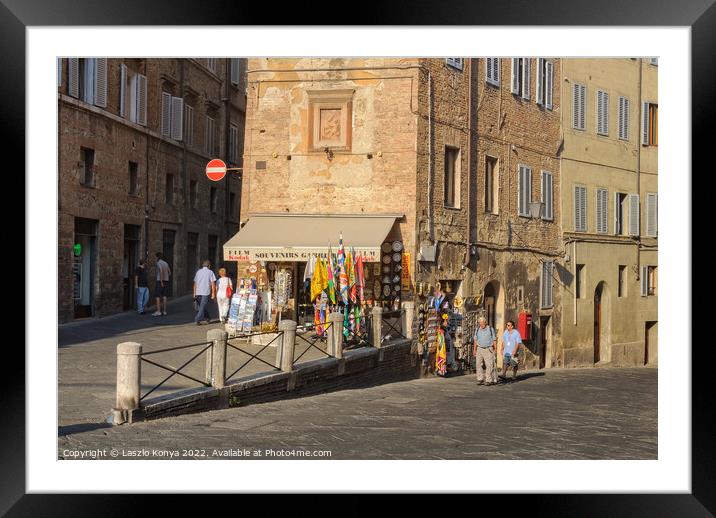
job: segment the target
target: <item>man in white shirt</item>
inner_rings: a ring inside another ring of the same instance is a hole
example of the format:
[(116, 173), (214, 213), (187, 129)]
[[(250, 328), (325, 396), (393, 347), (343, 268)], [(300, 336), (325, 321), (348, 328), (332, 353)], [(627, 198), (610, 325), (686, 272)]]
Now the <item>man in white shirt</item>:
[[(151, 316), (159, 316), (167, 314), (167, 303), (166, 290), (168, 286), (171, 270), (167, 262), (163, 260), (161, 251), (155, 254), (157, 259), (156, 266), (156, 282), (155, 286), (156, 310)], [(162, 298), (164, 303), (164, 308), (162, 312), (161, 304)]]
[(202, 264), (202, 268), (197, 271), (194, 278), (193, 287), (193, 299), (199, 298), (198, 310), (194, 320), (196, 325), (209, 324), (209, 316), (207, 306), (210, 299), (214, 300), (216, 296), (216, 278), (214, 273), (209, 269), (210, 261), (204, 260)]

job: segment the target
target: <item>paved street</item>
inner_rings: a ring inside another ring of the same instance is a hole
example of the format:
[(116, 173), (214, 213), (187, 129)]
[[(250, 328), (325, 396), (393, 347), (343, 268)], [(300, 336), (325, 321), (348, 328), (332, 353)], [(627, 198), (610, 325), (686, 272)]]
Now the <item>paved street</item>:
[[(117, 342), (133, 340), (156, 347), (202, 340), (208, 327), (189, 324), (192, 311), (178, 308), (191, 302), (178, 302), (168, 316), (157, 319), (127, 314), (80, 325), (76, 324), (60, 329), (60, 392), (58, 458), (71, 458), (83, 451), (116, 449), (121, 455), (137, 455), (142, 458), (165, 458), (176, 450), (178, 457), (239, 458), (242, 451), (262, 451), (262, 458), (306, 458), (286, 456), (329, 451), (331, 459), (657, 459), (657, 369), (559, 369), (523, 373), (520, 380), (492, 387), (477, 387), (473, 377), (427, 378), (357, 390), (347, 390), (298, 399), (235, 408), (114, 427), (103, 422), (113, 404), (115, 376), (114, 349)], [(180, 380), (173, 387), (185, 386)]]

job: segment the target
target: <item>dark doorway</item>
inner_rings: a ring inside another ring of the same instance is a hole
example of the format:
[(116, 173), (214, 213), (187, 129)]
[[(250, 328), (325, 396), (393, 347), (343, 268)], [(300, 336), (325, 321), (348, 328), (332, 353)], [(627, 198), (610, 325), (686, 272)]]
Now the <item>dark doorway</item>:
[(656, 339), (657, 323), (656, 321), (645, 321), (645, 342), (644, 361), (644, 365), (647, 365), (653, 362), (657, 352), (657, 343)]
[(549, 331), (550, 317), (540, 317), (540, 326), (539, 330), (540, 334), (539, 341), (539, 368), (542, 369), (546, 367), (547, 363), (548, 345), (547, 346), (548, 341)]
[(175, 265), (174, 258), (175, 230), (165, 230), (163, 232), (163, 259), (168, 263), (172, 273), (167, 284), (165, 292), (166, 296), (173, 296), (173, 282)]
[(192, 286), (195, 272), (197, 271), (199, 262), (197, 258), (198, 250), (198, 233), (193, 233), (191, 232), (187, 234), (186, 263), (186, 278), (187, 280), (185, 288), (188, 291), (192, 290)]
[(98, 221), (81, 218), (75, 218), (75, 229), (73, 275), (74, 318), (86, 318), (94, 315), (95, 290), (96, 246)]
[(601, 304), (603, 288), (603, 284), (600, 282), (595, 291), (594, 300), (594, 363), (598, 363), (600, 360), (600, 340), (602, 324), (602, 309)]
[(216, 272), (218, 268), (217, 254), (218, 242), (218, 236), (214, 235), (208, 235), (208, 253), (207, 258), (211, 263), (210, 269)]
[(138, 265), (139, 251), (139, 244), (141, 227), (136, 225), (132, 225), (124, 224), (124, 243), (123, 264), (122, 268), (123, 276), (123, 310), (131, 309), (136, 303), (136, 291), (134, 288), (134, 272)]
[(489, 326), (492, 326), (495, 330), (496, 328), (495, 308), (496, 304), (496, 291), (492, 283), (488, 283), (486, 287), (485, 286), (484, 297), (485, 317)]

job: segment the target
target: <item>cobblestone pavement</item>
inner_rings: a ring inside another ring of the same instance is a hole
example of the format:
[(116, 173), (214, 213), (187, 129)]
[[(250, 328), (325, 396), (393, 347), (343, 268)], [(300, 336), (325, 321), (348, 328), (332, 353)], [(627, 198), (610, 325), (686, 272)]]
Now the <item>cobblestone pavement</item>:
[(347, 390), (303, 398), (202, 413), (114, 427), (102, 424), (60, 427), (58, 458), (70, 458), (82, 451), (100, 450), (100, 455), (108, 456), (113, 447), (121, 459), (131, 453), (141, 458), (167, 458), (177, 452), (175, 458), (243, 458), (240, 452), (260, 450), (262, 458), (305, 458), (306, 453), (329, 452), (333, 459), (657, 459), (657, 370), (649, 368), (624, 369), (594, 368), (590, 369), (555, 369), (525, 373), (516, 381), (489, 387), (477, 386), (473, 376), (419, 379), (356, 390)]

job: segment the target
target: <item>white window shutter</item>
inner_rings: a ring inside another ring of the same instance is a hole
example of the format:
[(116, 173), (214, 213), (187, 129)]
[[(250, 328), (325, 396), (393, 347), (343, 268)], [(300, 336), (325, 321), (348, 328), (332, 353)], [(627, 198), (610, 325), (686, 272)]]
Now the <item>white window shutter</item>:
[(548, 200), (546, 208), (547, 212), (547, 216), (550, 220), (554, 219), (554, 211), (553, 194), (554, 190), (553, 183), (553, 176), (550, 172), (548, 175), (548, 187), (547, 185)]
[(579, 109), (580, 103), (579, 99), (580, 93), (580, 85), (574, 83), (573, 88), (573, 128), (579, 129), (579, 119), (580, 121), (579, 113)]
[(493, 58), (493, 76), (495, 80), (495, 84), (499, 86), (500, 84), (500, 62), (501, 62), (500, 58)]
[(619, 193), (615, 191), (614, 196), (614, 234), (617, 235), (619, 234), (618, 230), (619, 224)]
[(552, 93), (553, 87), (553, 63), (548, 61), (546, 64), (546, 78), (545, 107), (550, 110), (554, 107), (552, 103), (553, 97)]
[(526, 100), (530, 100), (531, 76), (531, 69), (530, 71), (531, 59), (529, 58), (522, 58), (523, 68), (523, 88), (522, 97)]
[(580, 113), (579, 125), (580, 129), (585, 130), (585, 122), (586, 100), (586, 87), (582, 85), (579, 86), (580, 95), (579, 96), (580, 100), (580, 104), (579, 115)]
[(519, 94), (520, 80), (520, 74), (521, 58), (512, 58), (512, 72), (511, 89), (511, 93), (515, 94)]
[(544, 58), (537, 58), (537, 67), (536, 90), (537, 97), (536, 100), (537, 104), (544, 105), (544, 90), (543, 86), (544, 74)]
[(137, 90), (136, 103), (137, 123), (144, 126), (147, 126), (147, 77), (138, 73), (137, 78)]
[(171, 138), (178, 141), (182, 141), (183, 131), (183, 99), (179, 97), (171, 97)]
[(461, 70), (463, 69), (463, 58), (446, 58), (446, 63), (456, 69)]
[(628, 98), (624, 98), (624, 139), (629, 141), (630, 114), (630, 102)]
[(601, 221), (602, 217), (601, 202), (601, 196), (602, 190), (597, 188), (596, 195), (596, 209), (595, 213), (596, 217), (596, 228), (598, 233), (601, 232)]
[(231, 80), (232, 84), (237, 85), (239, 84), (239, 58), (231, 58)]
[(649, 103), (645, 102), (642, 102), (642, 145), (649, 145)]
[(62, 84), (62, 58), (57, 58), (57, 85), (59, 88)]
[(523, 193), (524, 189), (523, 180), (524, 182), (523, 173), (523, 166), (519, 165), (518, 168), (518, 215), (523, 215)]
[(170, 136), (171, 122), (171, 110), (172, 98), (171, 94), (166, 92), (162, 92), (161, 111), (161, 134), (165, 136)]
[(107, 58), (95, 58), (95, 83), (94, 87), (95, 91), (95, 105), (106, 108), (107, 104)]
[(639, 218), (640, 214), (639, 199), (639, 194), (629, 194), (629, 235), (635, 236), (639, 236)]
[(532, 168), (527, 168), (526, 178), (527, 184), (527, 194), (525, 202), (525, 212), (529, 215), (529, 205), (532, 200)]
[(603, 92), (602, 96), (603, 104), (603, 117), (602, 128), (605, 136), (609, 134), (609, 95), (607, 92)]
[(485, 60), (486, 66), (485, 68), (486, 72), (485, 76), (486, 80), (486, 82), (491, 83), (492, 83), (493, 68), (492, 64), (493, 58), (486, 58)]
[(640, 282), (641, 292), (641, 296), (648, 296), (648, 266), (642, 266), (641, 269)]
[(657, 194), (653, 193), (649, 193), (647, 196), (647, 235), (650, 237), (657, 237), (657, 228), (658, 230), (657, 222), (658, 214), (657, 205), (658, 201), (657, 198)]
[(120, 111), (119, 113), (120, 117), (126, 117), (126, 108), (125, 104), (126, 94), (126, 88), (127, 68), (124, 64), (120, 64)]
[(624, 122), (625, 124), (625, 98), (620, 96), (618, 102), (618, 135), (620, 139), (625, 139)]
[(73, 97), (78, 98), (79, 96), (79, 58), (68, 58), (68, 94)]

